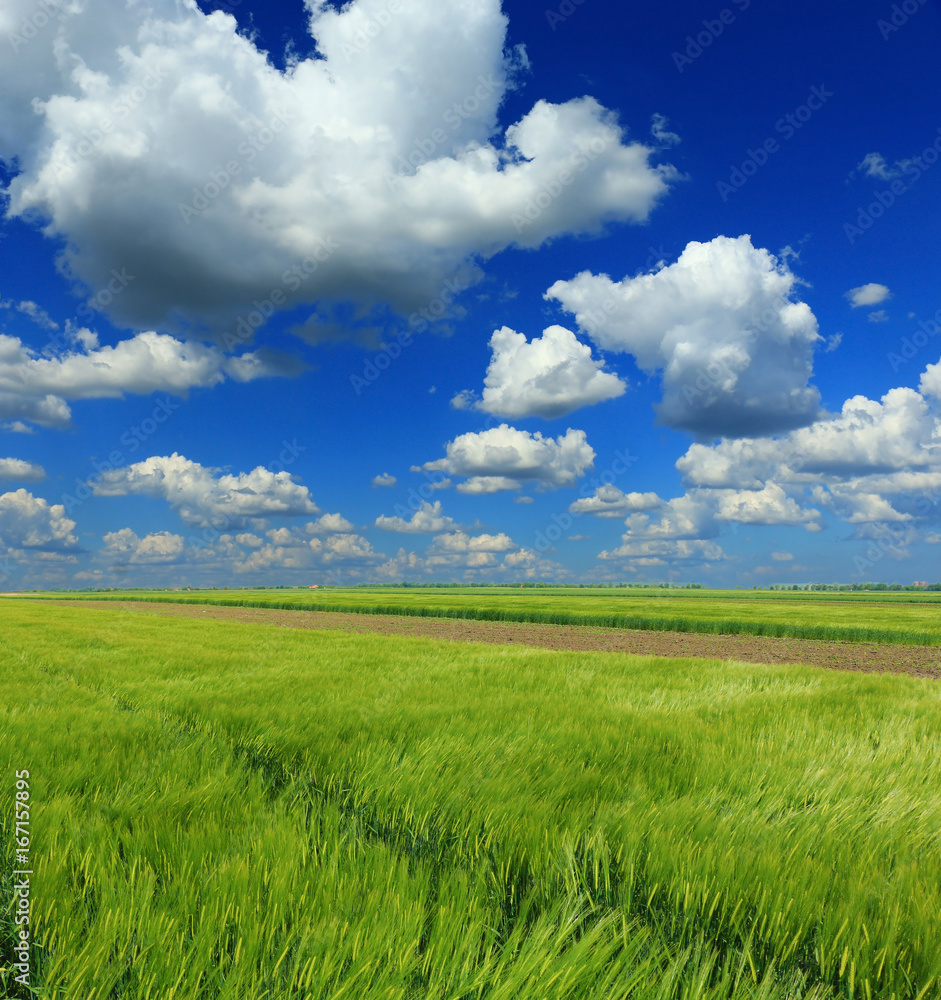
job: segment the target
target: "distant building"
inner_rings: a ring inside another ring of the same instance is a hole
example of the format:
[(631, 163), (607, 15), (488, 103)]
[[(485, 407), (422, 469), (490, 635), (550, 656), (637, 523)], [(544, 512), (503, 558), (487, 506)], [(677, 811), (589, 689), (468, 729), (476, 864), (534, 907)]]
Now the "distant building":
[(912, 586), (925, 588), (929, 585), (927, 581), (915, 581)]
[(319, 585), (315, 584), (309, 586), (309, 589), (318, 589), (319, 587)]

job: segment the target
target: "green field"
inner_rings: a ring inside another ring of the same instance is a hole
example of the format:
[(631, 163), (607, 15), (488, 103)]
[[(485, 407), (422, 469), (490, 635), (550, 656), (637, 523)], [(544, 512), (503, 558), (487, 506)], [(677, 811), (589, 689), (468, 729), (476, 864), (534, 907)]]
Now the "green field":
[(4, 971), (6, 995), (89, 1000), (283, 1000), (513, 1000), (862, 997), (941, 997), (941, 686), (911, 677), (444, 643), (424, 639), (305, 631), (6, 600), (0, 602), (3, 789), (3, 962), (9, 968), (13, 932), (10, 888), (14, 771), (29, 769), (32, 800), (33, 995), (20, 990)]
[(303, 590), (206, 591), (173, 593), (140, 591), (117, 594), (46, 595), (60, 597), (160, 600), (265, 607), (515, 621), (728, 634), (748, 634), (811, 639), (932, 645), (941, 643), (941, 593), (853, 594), (798, 592), (719, 591), (652, 588), (648, 590), (587, 588), (518, 589), (482, 588), (331, 588), (317, 591)]

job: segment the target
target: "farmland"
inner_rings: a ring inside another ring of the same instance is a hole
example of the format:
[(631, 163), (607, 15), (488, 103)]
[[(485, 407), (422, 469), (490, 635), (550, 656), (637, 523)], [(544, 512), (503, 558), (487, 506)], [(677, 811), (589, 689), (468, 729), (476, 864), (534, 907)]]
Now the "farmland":
[(199, 602), (211, 604), (487, 620), (580, 625), (709, 633), (778, 636), (809, 639), (941, 645), (941, 593), (832, 593), (655, 589), (556, 588), (543, 590), (519, 590), (481, 587), (429, 589), (419, 588), (333, 588), (321, 590), (280, 590), (198, 591), (175, 593), (136, 591), (84, 597)]
[[(140, 615), (31, 601), (0, 601), (4, 669), (0, 752), (9, 790), (15, 770), (29, 769), (34, 806), (33, 980), (36, 997), (150, 1000), (333, 998), (458, 1000), (773, 997), (936, 997), (941, 975), (941, 687), (928, 679), (728, 662), (550, 651)], [(910, 612), (899, 630), (937, 635), (931, 604), (834, 603), (830, 628), (895, 628), (897, 613)], [(388, 601), (402, 592), (318, 594), (315, 602)], [(217, 599), (315, 600), (281, 591), (216, 595)], [(2, 923), (3, 959), (9, 964), (13, 929), (7, 910)], [(544, 612), (554, 594), (510, 594)], [(831, 604), (797, 606), (811, 625)], [(432, 592), (400, 595), (416, 602), (465, 596)], [(0, 836), (12, 845), (11, 810), (3, 809)], [(586, 595), (585, 614), (605, 614), (597, 593)], [(480, 609), (502, 596), (473, 593)], [(10, 900), (8, 864), (4, 865), (3, 900)], [(775, 602), (747, 603), (779, 615)], [(9, 996), (25, 996), (5, 973)]]

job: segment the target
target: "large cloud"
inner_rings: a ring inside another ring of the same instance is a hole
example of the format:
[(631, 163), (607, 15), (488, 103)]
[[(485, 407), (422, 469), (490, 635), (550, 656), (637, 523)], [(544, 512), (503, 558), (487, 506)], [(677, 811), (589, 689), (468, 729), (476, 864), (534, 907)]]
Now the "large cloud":
[[(91, 306), (105, 308), (116, 322), (139, 328), (201, 321), (219, 333), (243, 314), (322, 300), (388, 301), (405, 314), (437, 297), (448, 278), (473, 278), (476, 260), (514, 244), (532, 248), (561, 233), (595, 231), (608, 220), (643, 221), (677, 175), (672, 167), (651, 165), (661, 140), (628, 143), (614, 116), (588, 96), (557, 105), (542, 101), (500, 135), (496, 117), (513, 75), (527, 64), (524, 52), (504, 53), (507, 22), (498, 0), (409, 0), (391, 17), (385, 0), (354, 0), (339, 10), (319, 0), (307, 4), (319, 57), (292, 61), (282, 73), (224, 12), (202, 13), (192, 0), (151, 0), (146, 5), (99, 0), (63, 5), (49, 23), (26, 38), (20, 27), (37, 13), (32, 0), (9, 0), (0, 18), (5, 57), (0, 66), (4, 121), (0, 155), (21, 170), (10, 186), (10, 214), (46, 220), (45, 233), (62, 241), (62, 266), (92, 292)], [(358, 31), (387, 22), (365, 48)], [(134, 276), (114, 291), (114, 272)]]
[(585, 271), (569, 281), (557, 281), (545, 297), (558, 300), (601, 349), (631, 353), (640, 368), (649, 373), (662, 372), (663, 399), (656, 409), (661, 422), (704, 438), (752, 436), (777, 432), (811, 423), (819, 414), (819, 392), (810, 385), (813, 349), (820, 338), (815, 317), (807, 305), (793, 299), (797, 279), (788, 266), (764, 249), (754, 248), (748, 235), (732, 239), (721, 235), (708, 243), (691, 242), (674, 264), (620, 282)]
[(720, 487), (754, 487), (769, 478), (794, 482), (817, 482), (821, 477), (833, 481), (895, 471), (933, 469), (941, 465), (941, 429), (927, 399), (913, 389), (901, 387), (889, 390), (879, 402), (859, 395), (846, 400), (840, 412), (778, 439), (760, 439), (722, 442), (712, 447), (694, 443), (676, 464), (686, 481), (694, 485)]
[(846, 522), (855, 526), (905, 522), (936, 523), (941, 513), (941, 411), (935, 394), (941, 390), (937, 375), (941, 366), (929, 365), (920, 382), (920, 392), (903, 386), (891, 389), (878, 401), (859, 395), (846, 400), (840, 412), (776, 439), (724, 441), (710, 447), (694, 443), (676, 464), (687, 484), (695, 488), (710, 488), (718, 493), (728, 490), (768, 490), (770, 483), (799, 499), (810, 490), (816, 503), (826, 507)]
[[(490, 341), (492, 356), (485, 378), (482, 399), (473, 403), (475, 408), (497, 416), (554, 418), (566, 415), (581, 407), (617, 397), (625, 392), (625, 385), (616, 375), (603, 371), (603, 362), (592, 360), (590, 347), (579, 342), (573, 333), (556, 324), (544, 330), (542, 337), (527, 342), (525, 335), (504, 327), (494, 332)], [(471, 395), (463, 393), (451, 401), (461, 409), (470, 402)]]
[(141, 333), (114, 346), (99, 346), (94, 332), (83, 329), (72, 333), (75, 343), (69, 351), (46, 357), (28, 347), (18, 338), (0, 334), (0, 419), (21, 418), (46, 427), (65, 428), (71, 423), (71, 410), (66, 400), (124, 396), (125, 392), (146, 395), (159, 390), (180, 396), (197, 387), (217, 385), (228, 377), (243, 382), (262, 377), (297, 373), (303, 366), (267, 349), (229, 358), (218, 349), (152, 332)]
[(24, 489), (0, 494), (0, 547), (12, 549), (24, 549), (56, 552), (76, 547), (78, 541), (73, 532), (76, 523), (68, 518), (63, 505), (51, 505), (43, 498), (35, 496)]
[(809, 532), (819, 530), (819, 511), (812, 509), (804, 509), (776, 483), (769, 482), (760, 490), (746, 490), (729, 492), (719, 491), (716, 519), (743, 524), (768, 525), (804, 525)]
[(603, 560), (626, 560), (633, 571), (669, 566), (677, 568), (724, 560), (726, 556), (717, 539), (726, 529), (739, 525), (803, 526), (807, 531), (820, 531), (820, 512), (812, 508), (804, 508), (778, 484), (769, 481), (762, 489), (692, 489), (682, 496), (664, 502), (654, 494), (625, 494), (613, 487), (601, 487), (593, 498), (576, 502), (569, 510), (609, 518), (624, 510), (628, 511), (621, 545), (615, 549), (602, 551), (598, 556)]
[(595, 453), (588, 443), (584, 431), (570, 429), (556, 439), (519, 430), (504, 423), (488, 430), (461, 435), (446, 444), (446, 458), (425, 463), (420, 469), (428, 471), (441, 471), (468, 478), (456, 488), (464, 493), (491, 493), (519, 488), (526, 482), (534, 482), (542, 488), (573, 486), (581, 475), (593, 464)]
[(165, 499), (187, 525), (212, 528), (244, 526), (251, 518), (310, 515), (320, 513), (306, 487), (295, 482), (290, 474), (284, 471), (274, 473), (260, 466), (247, 473), (218, 475), (219, 470), (204, 467), (175, 452), (170, 456), (156, 456), (120, 469), (105, 471), (94, 489), (95, 496), (143, 495)]

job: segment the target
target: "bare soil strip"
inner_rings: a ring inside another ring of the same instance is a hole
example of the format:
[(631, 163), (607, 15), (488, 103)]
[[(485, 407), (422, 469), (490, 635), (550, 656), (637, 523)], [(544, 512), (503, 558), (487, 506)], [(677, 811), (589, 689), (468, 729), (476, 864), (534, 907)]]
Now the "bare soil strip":
[(141, 602), (87, 601), (48, 601), (47, 603), (178, 617), (201, 617), (244, 623), (308, 629), (421, 636), (445, 640), (531, 646), (558, 650), (614, 652), (669, 657), (696, 657), (757, 663), (799, 663), (840, 670), (899, 673), (941, 680), (941, 646), (913, 646), (851, 643), (752, 636), (713, 635), (600, 628), (585, 626), (420, 618), (342, 613)]

